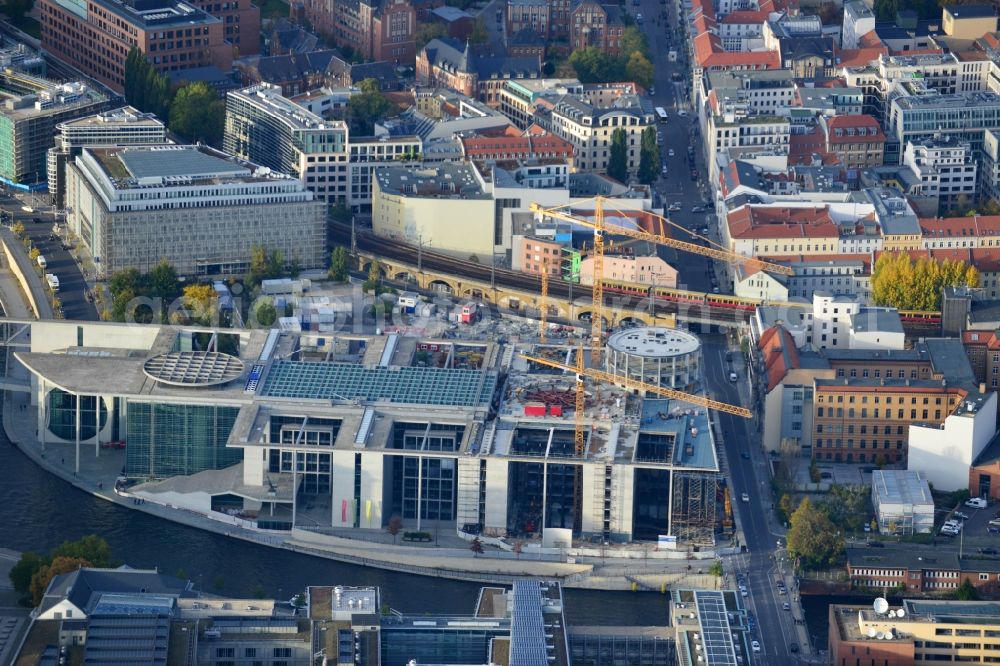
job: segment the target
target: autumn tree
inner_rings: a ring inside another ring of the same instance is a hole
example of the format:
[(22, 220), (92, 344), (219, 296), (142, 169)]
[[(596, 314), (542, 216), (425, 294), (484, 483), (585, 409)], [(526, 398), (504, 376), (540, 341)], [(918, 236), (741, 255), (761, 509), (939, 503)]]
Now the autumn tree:
[(844, 540), (826, 514), (813, 504), (809, 499), (805, 497), (789, 519), (790, 526), (787, 536), (787, 548), (792, 557), (800, 559), (807, 568), (819, 568), (836, 565), (844, 551)]
[(654, 69), (652, 63), (646, 56), (639, 52), (633, 52), (629, 57), (625, 64), (625, 75), (627, 79), (647, 89), (653, 84), (654, 78)]
[(393, 543), (395, 546), (397, 535), (403, 530), (403, 519), (398, 515), (393, 515), (390, 519), (386, 527), (386, 531), (393, 537)]
[(52, 579), (59, 575), (71, 572), (84, 567), (93, 566), (89, 561), (81, 558), (58, 556), (53, 558), (52, 562), (39, 568), (32, 577), (29, 590), (32, 598), (32, 602), (35, 607), (39, 605)]
[(845, 532), (858, 532), (862, 530), (868, 518), (872, 513), (870, 505), (870, 491), (861, 486), (833, 484), (830, 488), (828, 494), (819, 507), (836, 527)]
[(186, 286), (183, 290), (183, 295), (182, 299), (184, 307), (188, 312), (192, 322), (205, 326), (212, 324), (213, 314), (217, 310), (218, 295), (213, 286), (208, 284), (193, 284)]
[(978, 287), (980, 278), (978, 270), (964, 262), (947, 259), (940, 261), (924, 257), (914, 260), (905, 252), (882, 254), (875, 263), (871, 279), (873, 300), (876, 304), (906, 310), (939, 310), (942, 291), (947, 286), (959, 286)]
[(641, 134), (640, 160), (638, 176), (640, 181), (645, 184), (652, 184), (658, 178), (661, 162), (661, 157), (657, 140), (657, 130), (653, 127), (647, 127)]
[(624, 130), (619, 127), (612, 132), (610, 154), (607, 169), (607, 175), (623, 183), (627, 183), (629, 175), (628, 170), (628, 159), (627, 136)]
[(380, 293), (382, 277), (381, 268), (379, 263), (377, 260), (373, 260), (369, 267), (368, 276), (363, 286), (364, 291), (372, 291), (376, 297)]
[(477, 537), (475, 537), (470, 544), (470, 549), (473, 553), (475, 558), (481, 555), (484, 551), (484, 547), (482, 541)]

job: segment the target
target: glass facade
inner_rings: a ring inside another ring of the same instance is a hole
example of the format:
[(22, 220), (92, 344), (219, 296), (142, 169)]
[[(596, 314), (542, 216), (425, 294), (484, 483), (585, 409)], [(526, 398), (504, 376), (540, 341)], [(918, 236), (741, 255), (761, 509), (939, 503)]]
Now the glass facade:
[(675, 658), (674, 642), (669, 639), (651, 636), (625, 635), (594, 635), (588, 634), (580, 635), (570, 634), (569, 638), (572, 663), (576, 666), (671, 666), (676, 663)]
[(421, 663), (445, 665), (482, 664), (489, 663), (489, 642), (491, 638), (509, 634), (509, 628), (472, 628), (460, 630), (452, 629), (411, 627), (413, 626), (393, 627), (382, 626), (381, 635), (382, 664), (405, 664), (412, 660)]
[(129, 402), (127, 408), (126, 474), (131, 477), (150, 478), (164, 478), (179, 475), (188, 475), (211, 469), (221, 469), (242, 461), (242, 449), (228, 449), (225, 445), (239, 411), (239, 407), (207, 405), (182, 405)]
[[(421, 519), (440, 520), (453, 520), (455, 516), (456, 489), (456, 460), (452, 458), (426, 458), (393, 456), (393, 513), (397, 513), (405, 519), (413, 519), (417, 518), (418, 494), (421, 511)], [(422, 465), (422, 470), (418, 470), (418, 465)]]
[[(65, 440), (76, 440), (76, 412), (77, 396), (58, 389), (54, 389), (48, 393), (48, 431), (55, 436)], [(107, 409), (103, 401), (96, 396), (81, 396), (80, 401), (80, 440), (87, 440), (93, 438), (97, 432), (97, 405), (100, 400), (99, 411), (100, 428), (104, 428), (107, 422)]]

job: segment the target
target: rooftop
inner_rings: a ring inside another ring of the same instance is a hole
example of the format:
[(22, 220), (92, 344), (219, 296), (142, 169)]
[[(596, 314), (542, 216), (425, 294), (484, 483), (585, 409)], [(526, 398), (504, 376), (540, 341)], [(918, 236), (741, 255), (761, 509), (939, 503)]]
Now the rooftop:
[(974, 4), (964, 5), (950, 5), (944, 6), (943, 11), (956, 19), (984, 18), (996, 16), (996, 10), (993, 5), (987, 4), (978, 5)]
[(471, 164), (441, 163), (437, 164), (415, 167), (394, 166), (390, 167), (380, 167), (375, 170), (375, 175), (379, 188), (383, 193), (406, 197), (434, 198), (489, 199), (491, 195), (484, 190)]
[(283, 96), (280, 86), (263, 83), (238, 91), (231, 91), (229, 95), (264, 108), (268, 112), (278, 117), (284, 122), (294, 129), (313, 130), (321, 130), (338, 129), (346, 132), (347, 126), (343, 121), (328, 121)]
[(0, 114), (14, 120), (60, 113), (72, 108), (80, 108), (105, 102), (109, 99), (107, 95), (89, 87), (84, 82), (69, 82), (63, 83), (11, 70), (0, 71)]
[(613, 350), (647, 358), (662, 358), (692, 353), (697, 351), (700, 346), (700, 342), (696, 336), (679, 329), (656, 327), (642, 327), (633, 329), (627, 329), (615, 332), (608, 339), (607, 346)]
[(196, 24), (217, 23), (221, 20), (211, 16), (193, 5), (181, 0), (93, 0), (100, 6), (130, 23), (149, 30), (163, 28), (176, 25), (192, 26)]
[(56, 125), (59, 131), (72, 133), (77, 130), (110, 127), (117, 125), (123, 125), (134, 127), (164, 128), (165, 124), (152, 113), (143, 113), (130, 106), (125, 106), (113, 110), (63, 122)]
[(934, 501), (929, 486), (922, 473), (908, 470), (874, 470), (872, 474), (872, 483), (873, 489), (880, 503), (895, 504), (928, 504), (933, 505)]

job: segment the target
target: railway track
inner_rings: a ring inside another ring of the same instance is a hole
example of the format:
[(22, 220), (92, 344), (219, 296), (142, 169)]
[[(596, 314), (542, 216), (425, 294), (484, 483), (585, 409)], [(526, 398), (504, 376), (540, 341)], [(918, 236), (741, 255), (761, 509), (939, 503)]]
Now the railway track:
[[(679, 303), (660, 299), (655, 306), (657, 313), (674, 314), (681, 320), (710, 321), (724, 325), (733, 325), (748, 322), (749, 312), (704, 304)], [(424, 250), (422, 254), (422, 266), (428, 270), (489, 283), (491, 278), (491, 268), (478, 263)], [(365, 231), (355, 231), (357, 249), (391, 259), (412, 263), (417, 249), (408, 244), (376, 237)], [(540, 277), (519, 272), (498, 268), (493, 271), (494, 283), (499, 287), (513, 288), (535, 293), (541, 293)], [(648, 298), (622, 294), (605, 295), (605, 306), (621, 311), (644, 310), (648, 307)], [(350, 247), (351, 230), (349, 225), (331, 222), (331, 241)], [(570, 295), (569, 284), (555, 280), (549, 282), (549, 295), (568, 301)], [(574, 285), (572, 289), (573, 299), (593, 300), (593, 289), (585, 285)]]

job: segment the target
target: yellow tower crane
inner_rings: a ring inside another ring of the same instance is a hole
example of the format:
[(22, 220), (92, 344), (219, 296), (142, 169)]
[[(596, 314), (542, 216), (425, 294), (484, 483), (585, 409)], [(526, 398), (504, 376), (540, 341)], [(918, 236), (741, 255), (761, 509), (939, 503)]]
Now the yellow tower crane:
[(578, 348), (575, 366), (525, 354), (520, 355), (530, 362), (549, 367), (575, 373), (576, 391), (575, 416), (575, 449), (578, 456), (583, 456), (585, 444), (585, 431), (583, 417), (585, 406), (584, 377), (612, 384), (624, 384), (627, 389), (644, 391), (664, 397), (686, 402), (699, 406), (746, 418), (752, 418), (753, 413), (744, 407), (733, 405), (712, 399), (646, 383), (627, 377), (616, 375), (585, 366), (582, 348)]
[(541, 286), (539, 316), (539, 339), (543, 345), (546, 341), (546, 335), (548, 311), (548, 285), (549, 279), (547, 259), (543, 259), (541, 270)]
[(790, 275), (794, 272), (790, 267), (738, 254), (715, 244), (711, 240), (692, 234), (714, 245), (707, 247), (675, 239), (665, 234), (665, 226), (677, 227), (687, 233), (691, 232), (662, 216), (646, 211), (643, 215), (659, 221), (659, 233), (648, 232), (607, 222), (605, 218), (604, 196), (593, 197), (594, 209), (592, 218), (586, 218), (564, 211), (571, 205), (578, 205), (582, 202), (546, 208), (536, 203), (530, 204), (530, 210), (535, 213), (591, 228), (594, 236), (591, 254), (593, 262), (593, 306), (591, 328), (591, 343), (592, 365), (598, 365), (603, 344), (603, 276), (604, 238), (606, 232), (624, 236), (732, 263), (748, 263), (768, 272)]

